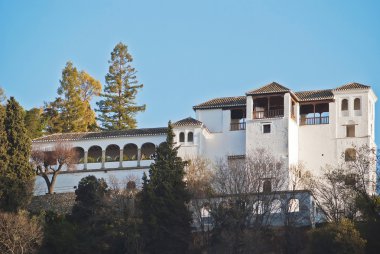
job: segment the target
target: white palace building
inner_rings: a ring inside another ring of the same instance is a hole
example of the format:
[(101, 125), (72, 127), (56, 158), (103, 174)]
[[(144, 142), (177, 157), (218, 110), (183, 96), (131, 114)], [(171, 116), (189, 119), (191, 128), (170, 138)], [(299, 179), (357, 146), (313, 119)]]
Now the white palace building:
[[(354, 83), (347, 84), (333, 89), (296, 92), (274, 82), (259, 88), (249, 91), (244, 96), (218, 98), (212, 99), (193, 107), (196, 115), (195, 119), (190, 117), (173, 123), (174, 130), (179, 147), (179, 155), (184, 158), (202, 156), (214, 161), (223, 158), (234, 159), (247, 157), (251, 151), (260, 148), (265, 148), (280, 158), (287, 169), (301, 162), (317, 175), (326, 164), (335, 165), (340, 161), (348, 158), (353, 145), (376, 147), (374, 135), (375, 102), (377, 98), (370, 86)], [(117, 179), (126, 178), (135, 179), (138, 186), (143, 173), (149, 171), (149, 165), (153, 162), (152, 155), (159, 144), (165, 141), (167, 128), (147, 128), (116, 131), (57, 134), (36, 138), (32, 146), (52, 150), (57, 140), (66, 140), (82, 155), (74, 170), (63, 172), (58, 176), (55, 192), (73, 191), (81, 178), (91, 174), (107, 179), (112, 173)], [(38, 195), (47, 193), (46, 185), (41, 177), (38, 177), (35, 192)], [(376, 174), (374, 168), (369, 177), (376, 183)]]

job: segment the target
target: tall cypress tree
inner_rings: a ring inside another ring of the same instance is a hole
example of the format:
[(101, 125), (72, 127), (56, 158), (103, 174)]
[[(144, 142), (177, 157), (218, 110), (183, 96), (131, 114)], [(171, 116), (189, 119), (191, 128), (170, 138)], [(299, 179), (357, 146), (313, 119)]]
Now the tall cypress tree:
[(7, 136), (8, 145), (7, 152), (9, 161), (8, 170), (8, 174), (14, 178), (15, 178), (27, 181), (31, 180), (33, 178), (34, 174), (33, 170), (29, 162), (31, 150), (31, 139), (28, 137), (27, 130), (24, 123), (24, 110), (12, 96), (8, 101), (6, 108), (6, 115), (4, 123)]
[(183, 253), (187, 250), (190, 239), (190, 232), (191, 214), (186, 205), (190, 199), (190, 194), (183, 179), (185, 173), (184, 168), (185, 164), (177, 154), (178, 147), (174, 147), (174, 134), (170, 122), (169, 123), (166, 143), (161, 144), (156, 150), (155, 159), (149, 170), (149, 181), (144, 174), (143, 183), (143, 189), (141, 195), (141, 206), (143, 222), (142, 231), (142, 235), (145, 242), (145, 248), (148, 253)]
[(7, 149), (8, 145), (7, 138), (7, 134), (6, 134), (4, 122), (5, 118), (5, 109), (2, 104), (1, 106), (0, 104), (0, 173), (3, 174), (6, 170), (8, 162)]
[(134, 116), (139, 112), (145, 111), (145, 105), (140, 106), (136, 105), (135, 100), (138, 90), (142, 88), (144, 84), (139, 84), (136, 75), (137, 71), (131, 65), (133, 58), (128, 52), (127, 46), (122, 43), (118, 43), (111, 54), (111, 57), (109, 71), (105, 78), (107, 84), (104, 88), (104, 92), (100, 95), (104, 98), (96, 104), (100, 107), (97, 111), (101, 113), (98, 118), (103, 128), (108, 130), (135, 129), (137, 124)]
[(6, 157), (8, 161), (6, 167), (1, 169), (0, 185), (1, 187), (0, 196), (0, 206), (3, 210), (14, 211), (25, 207), (28, 203), (32, 195), (34, 178), (35, 174), (29, 162), (31, 149), (31, 140), (28, 136), (24, 121), (24, 110), (12, 96), (8, 101), (4, 120), (4, 124), (6, 136)]

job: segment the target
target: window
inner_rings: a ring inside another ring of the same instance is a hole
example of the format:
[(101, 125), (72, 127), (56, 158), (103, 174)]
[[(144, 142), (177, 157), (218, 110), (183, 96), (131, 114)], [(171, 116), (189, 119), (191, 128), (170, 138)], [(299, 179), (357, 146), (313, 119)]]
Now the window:
[(281, 201), (277, 199), (276, 199), (272, 201), (271, 208), (271, 213), (281, 213)]
[(185, 135), (182, 131), (179, 136), (179, 142), (185, 142)]
[(349, 174), (345, 176), (345, 185), (351, 186), (355, 186), (356, 184), (357, 175), (355, 174)]
[(346, 128), (346, 137), (355, 137), (355, 125), (347, 125)]
[(271, 125), (269, 124), (264, 124), (263, 127), (263, 133), (271, 133)]
[(296, 199), (292, 198), (294, 199), (290, 199), (288, 205), (288, 212), (292, 213), (295, 212), (299, 212), (299, 201), (300, 200)]
[(355, 161), (356, 159), (356, 150), (353, 148), (349, 148), (345, 150), (345, 160), (346, 162), (351, 161)]
[(348, 100), (347, 99), (343, 99), (341, 105), (341, 110), (343, 111), (348, 110)]
[(193, 132), (189, 132), (188, 135), (187, 141), (189, 142), (193, 142)]
[(360, 102), (360, 98), (355, 98), (354, 103), (354, 110), (360, 110), (361, 108)]
[(253, 214), (263, 214), (264, 212), (264, 210), (263, 201), (256, 201), (253, 205)]
[(201, 208), (200, 212), (202, 224), (206, 226), (211, 225), (212, 225), (212, 218), (210, 213), (210, 209), (209, 205), (205, 205)]
[(271, 181), (269, 180), (265, 180), (263, 183), (263, 192), (271, 192)]

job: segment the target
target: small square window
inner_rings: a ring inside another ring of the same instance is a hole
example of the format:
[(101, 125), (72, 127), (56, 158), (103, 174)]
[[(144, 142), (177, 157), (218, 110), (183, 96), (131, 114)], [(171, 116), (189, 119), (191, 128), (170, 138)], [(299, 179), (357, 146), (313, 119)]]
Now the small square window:
[(347, 125), (346, 128), (346, 137), (355, 137), (355, 125)]
[(271, 125), (269, 124), (264, 124), (263, 127), (263, 133), (271, 133)]

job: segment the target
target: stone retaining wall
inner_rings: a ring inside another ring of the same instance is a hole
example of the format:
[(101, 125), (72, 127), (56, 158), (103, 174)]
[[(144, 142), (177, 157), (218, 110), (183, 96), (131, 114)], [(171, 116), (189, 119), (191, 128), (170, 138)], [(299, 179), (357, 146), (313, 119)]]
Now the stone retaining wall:
[(33, 213), (38, 213), (43, 210), (48, 211), (53, 211), (60, 214), (71, 213), (72, 207), (74, 206), (75, 202), (76, 194), (71, 192), (72, 193), (63, 193), (49, 194), (38, 196), (34, 196), (28, 208), (29, 211)]

